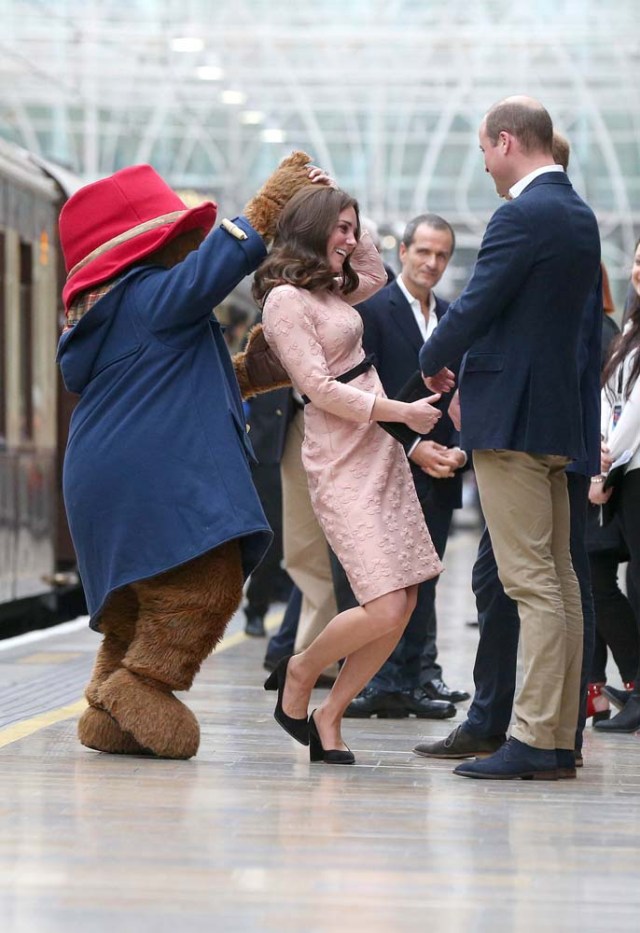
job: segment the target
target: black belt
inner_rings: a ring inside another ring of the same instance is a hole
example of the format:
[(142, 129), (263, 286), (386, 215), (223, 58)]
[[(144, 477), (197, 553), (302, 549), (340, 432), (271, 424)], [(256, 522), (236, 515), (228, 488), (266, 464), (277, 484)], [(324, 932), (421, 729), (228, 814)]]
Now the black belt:
[[(343, 383), (348, 383), (375, 365), (376, 359), (375, 354), (369, 354), (358, 364), (346, 372), (340, 375), (335, 377), (335, 381)], [(301, 395), (302, 399), (305, 405), (311, 401), (307, 395)]]

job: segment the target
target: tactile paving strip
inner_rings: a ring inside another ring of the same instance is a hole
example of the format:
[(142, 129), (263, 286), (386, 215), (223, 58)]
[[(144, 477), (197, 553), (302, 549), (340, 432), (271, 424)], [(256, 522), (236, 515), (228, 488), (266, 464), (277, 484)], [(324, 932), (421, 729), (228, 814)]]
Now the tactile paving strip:
[[(53, 663), (43, 666), (36, 677), (26, 680), (21, 676), (8, 685), (6, 673), (0, 676), (0, 680), (4, 682), (0, 689), (0, 729), (17, 722), (28, 719), (80, 700), (92, 669), (93, 659), (91, 655), (82, 653), (72, 660), (65, 659), (64, 663)], [(14, 663), (18, 667), (23, 667), (17, 659)], [(1, 665), (5, 670), (13, 665)], [(29, 659), (24, 657), (23, 663)]]

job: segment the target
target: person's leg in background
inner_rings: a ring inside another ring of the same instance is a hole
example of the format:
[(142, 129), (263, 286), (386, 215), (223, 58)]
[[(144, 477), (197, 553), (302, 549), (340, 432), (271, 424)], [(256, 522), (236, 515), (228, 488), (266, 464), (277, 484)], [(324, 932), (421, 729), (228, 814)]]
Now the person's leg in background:
[[(399, 646), (400, 653), (404, 656), (407, 673), (407, 683), (405, 689), (411, 690), (419, 687), (429, 699), (458, 703), (470, 698), (466, 691), (452, 690), (444, 683), (442, 668), (438, 661), (436, 599), (436, 589), (439, 576), (420, 584), (418, 603)], [(420, 499), (426, 523), (435, 548), (442, 561), (444, 557), (454, 510), (449, 507), (444, 508), (437, 503), (433, 495), (428, 494)]]
[(268, 522), (274, 533), (273, 541), (260, 563), (251, 575), (246, 592), (246, 603), (244, 609), (246, 618), (245, 634), (256, 637), (265, 637), (264, 619), (270, 606), (278, 598), (277, 585), (279, 581), (283, 555), (282, 540), (282, 497), (279, 464), (255, 464), (252, 468), (252, 477)]
[(293, 585), (280, 627), (276, 633), (269, 639), (263, 665), (266, 670), (273, 671), (282, 658), (293, 654), (302, 603), (302, 594), (298, 587)]
[[(301, 448), (304, 435), (304, 414), (300, 409), (290, 422), (281, 463), (283, 510), (283, 539), (284, 565), (291, 578), (302, 594), (302, 601), (294, 651), (298, 653), (306, 648), (336, 614), (336, 605), (327, 543), (312, 508), (306, 475), (301, 458)], [(335, 677), (338, 670), (337, 665), (325, 674)]]
[[(619, 513), (623, 537), (629, 554), (628, 578), (632, 580), (632, 589), (640, 593), (640, 522), (637, 518), (640, 514), (640, 469), (633, 469), (624, 476), (620, 493)], [(598, 722), (593, 726), (600, 732), (620, 732), (631, 733), (640, 729), (640, 667), (634, 674), (634, 686), (623, 708), (611, 719)], [(640, 627), (640, 619), (636, 618), (636, 625)]]
[(567, 489), (569, 498), (570, 518), (570, 548), (572, 564), (579, 584), (583, 621), (583, 650), (580, 683), (580, 702), (575, 744), (575, 750), (580, 759), (587, 712), (587, 701), (589, 684), (595, 646), (595, 616), (592, 592), (589, 556), (587, 549), (587, 513), (590, 478), (575, 472), (567, 471)]

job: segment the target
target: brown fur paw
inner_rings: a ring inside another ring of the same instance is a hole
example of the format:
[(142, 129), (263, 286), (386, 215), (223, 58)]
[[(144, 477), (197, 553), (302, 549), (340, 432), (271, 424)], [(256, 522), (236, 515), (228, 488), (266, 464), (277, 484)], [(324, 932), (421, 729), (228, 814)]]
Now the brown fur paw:
[(257, 394), (256, 388), (252, 385), (247, 372), (245, 353), (241, 352), (233, 356), (232, 359), (234, 370), (242, 398), (245, 400), (252, 398)]
[(234, 355), (233, 364), (243, 398), (247, 398), (260, 393), (291, 386), (289, 377), (276, 354), (267, 343), (261, 323), (257, 324), (249, 331), (245, 351)]
[(99, 692), (99, 702), (116, 721), (123, 731), (131, 734), (139, 744), (160, 758), (187, 759), (196, 755), (199, 746), (200, 732), (197, 720), (189, 708), (174, 696), (169, 689), (150, 680), (145, 680), (123, 668), (118, 670), (104, 683)]
[(284, 205), (302, 187), (311, 184), (308, 174), (308, 167), (312, 160), (307, 153), (297, 149), (284, 159), (278, 167), (267, 180), (255, 197), (249, 201), (244, 210), (245, 215), (255, 230), (268, 240), (272, 239), (275, 233), (278, 218)]
[(99, 751), (114, 754), (137, 755), (150, 755), (154, 753), (139, 744), (132, 735), (123, 731), (115, 720), (106, 711), (89, 705), (79, 719), (77, 728), (79, 740), (85, 747)]

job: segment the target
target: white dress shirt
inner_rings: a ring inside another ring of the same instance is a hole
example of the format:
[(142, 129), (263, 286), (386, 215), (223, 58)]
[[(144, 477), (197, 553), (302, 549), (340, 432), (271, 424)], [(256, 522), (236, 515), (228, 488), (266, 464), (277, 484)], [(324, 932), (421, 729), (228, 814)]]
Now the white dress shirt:
[[(396, 280), (398, 286), (402, 292), (410, 306), (420, 330), (422, 337), (425, 342), (431, 335), (436, 328), (438, 323), (438, 318), (436, 312), (436, 300), (433, 292), (430, 293), (429, 304), (429, 316), (428, 321), (423, 313), (419, 299), (414, 297), (408, 290), (400, 274)], [(409, 458), (423, 438), (418, 437), (406, 452)], [(466, 454), (462, 452), (465, 456), (465, 465), (466, 463)]]
[(558, 164), (551, 164), (536, 169), (525, 176), (513, 185), (509, 190), (510, 199), (516, 199), (524, 190), (536, 177), (549, 172), (565, 172), (564, 167)]
[(396, 280), (399, 287), (410, 306), (417, 323), (424, 342), (428, 339), (435, 329), (438, 323), (438, 319), (436, 313), (436, 300), (433, 292), (430, 292), (429, 301), (429, 316), (427, 320), (422, 310), (420, 300), (412, 295), (405, 284), (400, 273)]

